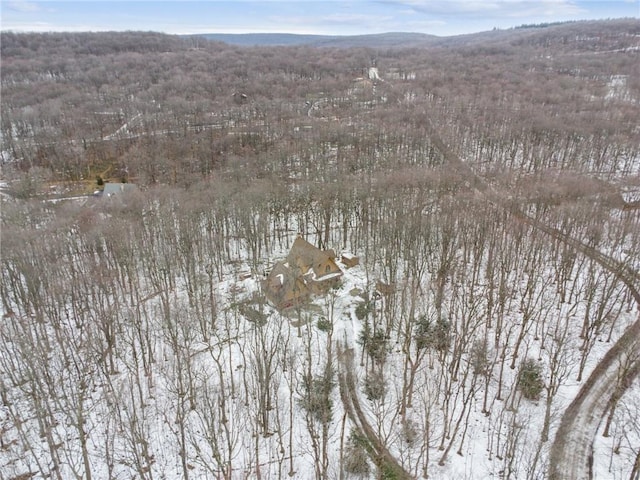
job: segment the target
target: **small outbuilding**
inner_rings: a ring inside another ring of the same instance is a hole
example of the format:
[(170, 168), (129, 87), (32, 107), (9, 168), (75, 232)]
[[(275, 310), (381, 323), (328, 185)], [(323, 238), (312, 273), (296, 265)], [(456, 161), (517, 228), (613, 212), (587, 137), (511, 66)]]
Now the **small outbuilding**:
[(341, 257), (341, 261), (343, 265), (347, 268), (352, 268), (358, 265), (359, 265), (359, 257), (356, 256), (350, 253), (342, 253)]
[(111, 197), (123, 194), (137, 190), (137, 185), (129, 183), (106, 183), (103, 190), (101, 194), (104, 197)]

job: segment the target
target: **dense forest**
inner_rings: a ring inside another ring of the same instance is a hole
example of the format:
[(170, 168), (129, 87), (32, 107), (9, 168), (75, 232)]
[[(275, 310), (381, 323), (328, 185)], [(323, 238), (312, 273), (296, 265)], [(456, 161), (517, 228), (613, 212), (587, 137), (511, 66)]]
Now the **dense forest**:
[[(427, 40), (407, 47), (234, 46), (197, 37), (179, 37), (149, 32), (1, 34), (2, 163), (0, 381), (0, 478), (184, 478), (572, 478), (554, 455), (574, 448), (562, 427), (578, 421), (594, 388), (601, 386), (598, 432), (590, 462), (596, 478), (637, 479), (640, 474), (640, 349), (638, 345), (640, 282), (640, 20), (615, 20), (543, 26)], [(298, 235), (323, 250), (358, 255), (359, 265), (344, 269), (341, 283), (303, 305), (279, 311), (264, 298), (263, 282), (276, 261), (283, 260)], [(130, 183), (138, 187), (111, 197), (91, 194), (108, 183)]]

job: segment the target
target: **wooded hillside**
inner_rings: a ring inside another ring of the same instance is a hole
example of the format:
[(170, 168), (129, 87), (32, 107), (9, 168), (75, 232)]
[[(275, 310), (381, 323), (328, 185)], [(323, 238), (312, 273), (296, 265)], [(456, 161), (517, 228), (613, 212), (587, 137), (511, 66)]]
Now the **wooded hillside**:
[[(592, 398), (591, 384), (608, 392), (590, 407), (602, 421), (593, 466), (604, 478), (634, 478), (640, 468), (639, 348), (624, 335), (637, 326), (640, 283), (640, 21), (612, 20), (509, 30), (440, 39), (412, 47), (247, 47), (154, 33), (1, 34), (2, 161), (0, 383), (0, 470), (10, 478), (369, 478), (543, 478), (557, 473), (550, 452), (571, 448), (571, 442), (555, 435), (561, 421), (579, 418), (580, 408), (566, 409), (576, 397)], [(358, 255), (360, 264), (343, 270), (340, 284), (301, 307), (280, 311), (266, 301), (260, 286), (275, 262), (283, 261), (298, 234), (324, 251)], [(107, 182), (127, 182), (139, 186), (119, 195), (92, 197)]]

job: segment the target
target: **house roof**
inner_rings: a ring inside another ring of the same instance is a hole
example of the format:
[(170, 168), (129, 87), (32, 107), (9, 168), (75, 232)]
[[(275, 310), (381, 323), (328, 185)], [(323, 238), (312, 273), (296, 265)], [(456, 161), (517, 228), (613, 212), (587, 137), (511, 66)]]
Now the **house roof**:
[(312, 281), (316, 282), (320, 282), (327, 281), (329, 280), (338, 278), (342, 276), (342, 271), (335, 271), (337, 272), (333, 272), (326, 274), (317, 276), (313, 271), (309, 277)]
[(102, 194), (106, 196), (110, 196), (123, 193), (129, 192), (137, 189), (137, 185), (128, 183), (106, 183), (103, 190)]
[(296, 301), (301, 298), (307, 297), (310, 293), (305, 280), (301, 277), (296, 275), (293, 269), (283, 262), (276, 262), (272, 270), (263, 284), (264, 291), (268, 299), (279, 308), (292, 301)]
[(275, 263), (267, 278), (263, 283), (265, 294), (278, 308), (296, 301), (307, 296), (325, 285), (332, 285), (330, 280), (339, 278), (343, 273), (339, 266), (334, 262), (335, 254), (334, 250), (320, 250), (299, 236), (294, 242), (285, 262), (280, 261)]
[(284, 285), (290, 281), (295, 278), (290, 268), (283, 262), (276, 262), (273, 267), (268, 277), (270, 279), (275, 279), (276, 284)]
[(306, 285), (304, 277), (297, 275), (294, 269), (291, 268), (287, 263), (281, 262), (277, 262), (267, 277), (267, 282), (268, 288), (279, 290), (281, 286), (285, 290), (293, 289), (295, 285), (299, 291), (304, 292)]
[(314, 266), (315, 264), (322, 263), (335, 258), (335, 252), (332, 250), (321, 250), (299, 236), (295, 240), (287, 257), (290, 263), (292, 262), (304, 267), (307, 267), (302, 269), (306, 271)]
[(292, 246), (287, 259), (290, 265), (296, 265), (305, 277), (317, 282), (328, 280), (341, 276), (342, 272), (335, 262), (335, 252), (332, 250), (322, 250), (312, 245), (301, 237), (297, 237)]

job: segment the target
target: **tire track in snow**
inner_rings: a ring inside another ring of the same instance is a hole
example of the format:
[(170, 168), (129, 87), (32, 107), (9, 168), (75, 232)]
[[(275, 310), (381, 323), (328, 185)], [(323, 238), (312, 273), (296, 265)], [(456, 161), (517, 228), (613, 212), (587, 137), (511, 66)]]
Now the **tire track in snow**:
[(404, 469), (377, 436), (374, 430), (369, 423), (360, 405), (353, 374), (354, 368), (353, 359), (354, 353), (352, 348), (338, 346), (339, 373), (338, 373), (340, 396), (346, 412), (359, 435), (366, 438), (368, 445), (364, 447), (380, 471), (382, 478), (395, 478), (401, 480), (408, 480), (414, 477)]

